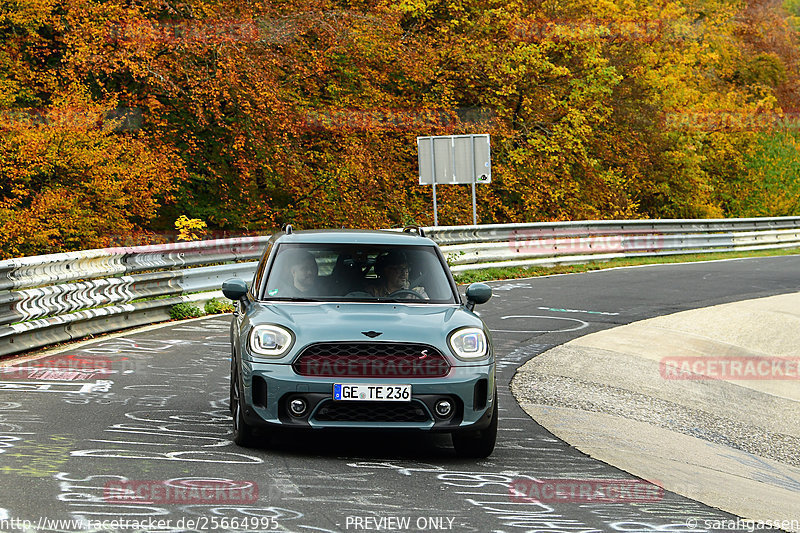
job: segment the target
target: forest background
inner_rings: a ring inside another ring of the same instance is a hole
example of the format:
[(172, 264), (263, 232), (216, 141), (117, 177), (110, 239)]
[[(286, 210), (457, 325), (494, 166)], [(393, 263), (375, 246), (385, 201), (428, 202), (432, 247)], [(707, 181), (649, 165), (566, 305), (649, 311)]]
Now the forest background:
[[(433, 224), (431, 188), (418, 185), (416, 136), (485, 133), (492, 135), (493, 183), (478, 186), (478, 223), (600, 219), (749, 217), (800, 215), (800, 0), (339, 0), (287, 0), (279, 3), (248, 0), (0, 0), (0, 258), (169, 240), (188, 227), (213, 236), (267, 233), (289, 221), (297, 227), (386, 227)], [(469, 186), (438, 186), (439, 224), (456, 225), (472, 223)]]

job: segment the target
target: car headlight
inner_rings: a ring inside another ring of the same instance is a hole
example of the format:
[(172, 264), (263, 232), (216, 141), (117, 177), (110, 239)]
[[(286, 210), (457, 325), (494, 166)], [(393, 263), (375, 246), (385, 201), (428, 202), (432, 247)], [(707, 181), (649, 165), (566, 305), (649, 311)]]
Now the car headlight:
[(449, 343), (453, 351), (459, 358), (468, 360), (479, 359), (486, 356), (488, 352), (488, 342), (485, 334), (482, 329), (471, 327), (457, 330), (450, 335)]
[(250, 345), (251, 351), (255, 354), (276, 357), (283, 355), (288, 350), (292, 343), (293, 339), (292, 333), (288, 330), (279, 326), (273, 325), (258, 325), (253, 328), (250, 333)]

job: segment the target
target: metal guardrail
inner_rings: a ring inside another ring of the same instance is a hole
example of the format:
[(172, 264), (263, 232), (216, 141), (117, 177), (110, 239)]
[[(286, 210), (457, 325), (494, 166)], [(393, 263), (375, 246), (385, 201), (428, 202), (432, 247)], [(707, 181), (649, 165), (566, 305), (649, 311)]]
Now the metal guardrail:
[(122, 248), (111, 248), (22, 258), (0, 261), (0, 356), (7, 355), (107, 332), (168, 320), (172, 306), (184, 302), (203, 302), (222, 295), (219, 289), (225, 279), (237, 276), (249, 282), (269, 236), (229, 239)]
[[(188, 301), (200, 302), (222, 295), (217, 290), (225, 279), (235, 276), (250, 282), (268, 236), (123, 248), (112, 248), (23, 258), (0, 261), (0, 356), (12, 354), (85, 337), (169, 319), (169, 311), (175, 304)], [(426, 234), (439, 244), (454, 272), (488, 267), (569, 264), (606, 260), (616, 258), (800, 247), (800, 217), (702, 220), (644, 220), (534, 223), (425, 228)]]
[(428, 228), (427, 232), (440, 245), (454, 272), (493, 267), (572, 264), (621, 258), (787, 248), (800, 247), (800, 217), (698, 220), (688, 219), (611, 221), (568, 222)]

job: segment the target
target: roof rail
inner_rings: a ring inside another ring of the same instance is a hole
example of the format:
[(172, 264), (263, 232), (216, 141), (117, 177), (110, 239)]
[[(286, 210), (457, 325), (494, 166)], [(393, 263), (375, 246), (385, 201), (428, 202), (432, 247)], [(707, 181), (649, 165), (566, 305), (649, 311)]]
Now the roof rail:
[(408, 225), (403, 228), (403, 232), (405, 233), (409, 233), (416, 232), (419, 236), (424, 237), (425, 237), (425, 235), (424, 231), (421, 226), (413, 225)]
[(282, 229), (287, 235), (291, 235), (293, 232), (293, 226), (290, 224), (285, 224)]

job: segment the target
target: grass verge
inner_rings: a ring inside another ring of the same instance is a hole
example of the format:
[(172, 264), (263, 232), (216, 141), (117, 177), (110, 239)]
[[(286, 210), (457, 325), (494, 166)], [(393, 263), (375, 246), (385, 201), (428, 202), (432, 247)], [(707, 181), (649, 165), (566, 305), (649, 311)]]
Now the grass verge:
[(700, 262), (724, 259), (766, 257), (796, 255), (800, 254), (800, 247), (791, 249), (736, 252), (707, 253), (667, 256), (613, 259), (588, 263), (568, 265), (490, 268), (474, 270), (453, 274), (457, 283), (462, 284), (482, 281), (512, 279), (562, 274), (576, 273), (630, 266)]

